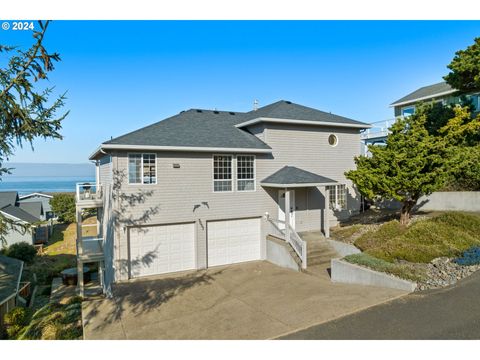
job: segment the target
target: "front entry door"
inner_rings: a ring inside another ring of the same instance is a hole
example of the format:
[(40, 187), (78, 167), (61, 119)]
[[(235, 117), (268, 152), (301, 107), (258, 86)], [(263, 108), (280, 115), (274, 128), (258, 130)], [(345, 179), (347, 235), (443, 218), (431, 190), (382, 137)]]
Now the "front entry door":
[[(279, 220), (284, 221), (285, 221), (285, 190), (279, 190), (278, 197), (279, 211), (278, 216)], [(290, 190), (290, 224), (293, 229), (295, 229), (295, 192), (294, 190)], [(283, 229), (284, 227), (285, 226), (281, 227)], [(282, 224), (279, 225), (282, 226)]]

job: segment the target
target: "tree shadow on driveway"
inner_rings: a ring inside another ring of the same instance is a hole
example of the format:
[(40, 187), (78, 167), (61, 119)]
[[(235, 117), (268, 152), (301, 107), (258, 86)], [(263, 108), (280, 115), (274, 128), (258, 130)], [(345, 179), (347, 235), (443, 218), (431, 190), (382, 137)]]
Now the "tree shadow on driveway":
[(84, 325), (100, 321), (99, 325), (95, 325), (95, 330), (100, 330), (111, 324), (118, 322), (127, 312), (135, 316), (145, 315), (153, 311), (162, 310), (162, 307), (170, 301), (181, 295), (188, 290), (200, 286), (211, 284), (217, 276), (221, 274), (223, 270), (216, 271), (213, 273), (204, 270), (172, 277), (172, 276), (153, 279), (142, 279), (126, 282), (118, 283), (113, 286), (113, 299), (103, 299), (97, 301), (104, 302), (109, 302), (110, 306), (104, 308), (97, 306), (93, 303), (91, 308), (84, 316)]

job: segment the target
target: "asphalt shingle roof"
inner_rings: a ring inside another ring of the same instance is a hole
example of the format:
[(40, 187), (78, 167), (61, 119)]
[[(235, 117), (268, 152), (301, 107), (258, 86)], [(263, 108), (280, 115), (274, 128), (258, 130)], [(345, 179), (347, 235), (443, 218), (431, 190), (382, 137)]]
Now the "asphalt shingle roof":
[(18, 200), (18, 193), (15, 191), (2, 191), (4, 192), (0, 192), (0, 208), (4, 207), (8, 205), (15, 205)]
[(43, 206), (41, 202), (19, 202), (18, 207), (28, 213), (37, 218), (40, 218), (43, 213)]
[(263, 107), (255, 111), (251, 111), (245, 114), (245, 121), (261, 117), (267, 118), (278, 119), (301, 120), (324, 122), (328, 122), (334, 124), (364, 125), (368, 126), (370, 125), (355, 120), (319, 110), (301, 105), (293, 103), (289, 101), (282, 100)]
[(217, 111), (198, 109), (191, 109), (161, 121), (105, 142), (104, 144), (184, 147), (240, 148), (249, 149), (270, 149), (270, 147), (252, 134), (234, 126), (246, 121), (261, 117), (327, 122), (334, 124), (368, 125), (357, 121), (286, 101), (280, 101), (246, 113), (226, 111)]
[(261, 181), (261, 183), (270, 184), (280, 185), (299, 184), (322, 184), (336, 183), (336, 181), (326, 177), (295, 167), (291, 166), (285, 166), (271, 175)]
[(441, 82), (436, 84), (431, 85), (420, 88), (409, 94), (399, 99), (391, 104), (392, 105), (401, 103), (414, 102), (419, 99), (435, 97), (436, 95), (450, 91), (455, 91), (450, 85), (445, 82)]
[(11, 205), (7, 205), (7, 206), (0, 209), (0, 211), (1, 211), (9, 215), (26, 222), (29, 223), (33, 223), (38, 222), (41, 220), (40, 219), (32, 215), (19, 207)]
[(105, 142), (104, 144), (138, 145), (157, 146), (203, 147), (230, 148), (265, 149), (271, 148), (255, 136), (234, 126), (243, 117), (242, 113), (219, 111), (191, 109), (159, 122)]
[(16, 292), (17, 286), (18, 281), (21, 276), (22, 265), (22, 261), (1, 255), (0, 256), (0, 303), (7, 298)]

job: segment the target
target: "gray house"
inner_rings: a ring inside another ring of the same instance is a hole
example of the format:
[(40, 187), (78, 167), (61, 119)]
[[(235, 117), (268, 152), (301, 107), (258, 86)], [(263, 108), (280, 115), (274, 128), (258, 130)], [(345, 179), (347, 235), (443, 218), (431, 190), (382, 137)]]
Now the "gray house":
[(50, 204), (50, 200), (54, 197), (48, 194), (40, 193), (31, 193), (31, 194), (19, 196), (18, 200), (19, 206), (29, 212), (33, 215), (37, 217), (41, 220), (48, 220), (54, 218), (55, 216)]
[(6, 237), (6, 244), (0, 244), (0, 248), (6, 246), (21, 242), (26, 242), (32, 245), (36, 243), (36, 228), (35, 224), (39, 223), (44, 215), (42, 203), (38, 202), (24, 203), (20, 203), (18, 193), (14, 191), (9, 191), (7, 192), (0, 192), (0, 215), (12, 220), (14, 224), (10, 229)]
[(445, 104), (458, 104), (462, 95), (471, 100), (475, 110), (480, 112), (480, 93), (476, 92), (467, 94), (462, 94), (445, 82), (442, 82), (424, 87), (422, 87), (408, 94), (389, 105), (394, 108), (394, 117), (414, 114), (416, 105), (420, 102), (429, 102), (433, 101), (438, 102), (442, 102)]
[[(275, 262), (267, 244), (271, 236), (281, 239), (300, 268), (306, 268), (306, 243), (302, 238), (303, 231), (322, 230), (328, 238), (330, 227), (360, 210), (360, 198), (353, 186), (344, 176), (345, 171), (354, 168), (354, 157), (360, 153), (360, 130), (368, 128), (368, 124), (286, 101), (280, 101), (249, 112), (241, 112), (191, 109), (146, 127), (102, 143), (89, 159), (97, 163), (97, 183), (77, 185), (78, 249), (79, 278), (81, 283), (83, 264), (94, 261), (99, 262), (105, 275), (100, 276), (107, 291), (111, 283), (139, 277), (265, 259)], [(81, 238), (81, 214), (84, 208), (98, 208), (99, 236), (95, 239)]]

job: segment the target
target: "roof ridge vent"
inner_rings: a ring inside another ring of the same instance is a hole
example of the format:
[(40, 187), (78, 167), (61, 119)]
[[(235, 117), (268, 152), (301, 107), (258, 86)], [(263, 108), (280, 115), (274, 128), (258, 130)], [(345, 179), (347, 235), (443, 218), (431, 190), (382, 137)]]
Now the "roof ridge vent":
[(290, 101), (285, 101), (286, 104), (292, 104), (292, 102)]
[(229, 112), (230, 115), (236, 115), (235, 112)]
[(212, 112), (215, 114), (219, 114), (219, 111), (215, 110)]
[(198, 113), (202, 113), (202, 110), (200, 109), (196, 109), (197, 114)]

